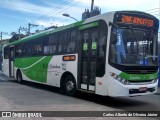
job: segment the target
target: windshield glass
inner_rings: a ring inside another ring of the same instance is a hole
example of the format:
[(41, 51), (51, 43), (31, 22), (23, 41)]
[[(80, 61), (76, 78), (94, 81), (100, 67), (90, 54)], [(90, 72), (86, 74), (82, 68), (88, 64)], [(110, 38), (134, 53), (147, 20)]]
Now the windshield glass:
[(120, 28), (117, 29), (115, 28), (112, 29), (111, 37), (109, 55), (109, 61), (112, 63), (124, 65), (129, 66), (156, 66), (158, 65), (157, 50), (157, 35), (152, 31), (147, 31), (136, 29), (128, 28), (124, 29)]

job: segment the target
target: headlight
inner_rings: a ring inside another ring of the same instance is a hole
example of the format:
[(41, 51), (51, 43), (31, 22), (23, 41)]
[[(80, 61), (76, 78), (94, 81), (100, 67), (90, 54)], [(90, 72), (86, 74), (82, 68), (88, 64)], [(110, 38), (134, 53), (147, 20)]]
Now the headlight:
[(154, 79), (153, 78), (152, 83), (156, 83), (158, 78)]
[(125, 85), (129, 84), (129, 81), (126, 80), (122, 78), (114, 73), (110, 72), (111, 77), (112, 77), (116, 80)]

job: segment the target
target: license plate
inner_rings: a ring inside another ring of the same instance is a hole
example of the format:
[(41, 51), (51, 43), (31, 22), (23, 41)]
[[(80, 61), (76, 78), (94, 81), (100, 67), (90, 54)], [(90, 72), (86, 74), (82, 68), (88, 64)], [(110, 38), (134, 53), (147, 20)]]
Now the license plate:
[(147, 87), (140, 87), (139, 90), (140, 92), (147, 91)]

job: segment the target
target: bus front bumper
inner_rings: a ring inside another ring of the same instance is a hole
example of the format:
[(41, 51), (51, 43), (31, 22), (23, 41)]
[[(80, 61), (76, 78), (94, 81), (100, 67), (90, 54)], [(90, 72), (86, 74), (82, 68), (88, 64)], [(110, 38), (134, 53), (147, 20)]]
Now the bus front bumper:
[(108, 96), (118, 97), (119, 96), (133, 96), (144, 95), (157, 93), (158, 80), (156, 83), (149, 84), (139, 85), (124, 85), (117, 81), (113, 79), (111, 80), (113, 81), (111, 81), (107, 91), (108, 91)]

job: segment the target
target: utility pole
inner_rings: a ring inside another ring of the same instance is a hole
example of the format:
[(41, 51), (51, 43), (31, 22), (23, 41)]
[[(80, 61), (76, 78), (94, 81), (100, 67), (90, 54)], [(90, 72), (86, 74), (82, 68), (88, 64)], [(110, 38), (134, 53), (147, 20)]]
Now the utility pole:
[(29, 23), (28, 26), (28, 31), (27, 35), (30, 35), (30, 29), (33, 27), (37, 27), (39, 25)]
[(22, 27), (20, 26), (18, 30), (19, 35), (18, 38), (19, 39), (21, 39), (21, 34), (20, 36), (22, 30), (23, 31), (27, 31), (27, 28)]
[(8, 33), (6, 32), (2, 32), (1, 30), (0, 35), (1, 41), (3, 36), (4, 35), (8, 35)]
[(92, 0), (91, 5), (91, 12), (93, 10), (94, 2), (94, 0)]

